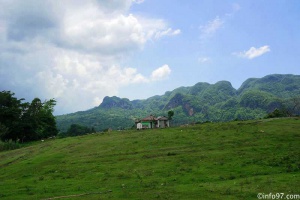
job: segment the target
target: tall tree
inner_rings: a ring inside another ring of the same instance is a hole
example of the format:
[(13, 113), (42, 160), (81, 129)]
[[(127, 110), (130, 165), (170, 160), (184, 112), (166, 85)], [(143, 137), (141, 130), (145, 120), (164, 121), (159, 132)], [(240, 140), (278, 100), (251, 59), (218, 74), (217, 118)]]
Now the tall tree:
[(21, 102), (25, 99), (18, 99), (14, 97), (14, 94), (9, 91), (2, 91), (0, 94), (0, 122), (1, 126), (0, 135), (0, 139), (5, 141), (10, 139), (15, 141), (19, 140), (24, 141), (30, 141), (39, 139), (51, 136), (57, 135), (58, 131), (57, 131), (55, 118), (52, 113), (57, 102), (53, 99), (43, 102), (38, 98), (33, 99), (31, 103), (25, 103)]
[(25, 113), (28, 106), (28, 103), (23, 103), (21, 102), (25, 99), (18, 99), (14, 97), (15, 94), (9, 91), (4, 91), (0, 92), (0, 122), (5, 129), (7, 131), (3, 131), (1, 135), (1, 139), (3, 140), (7, 140), (11, 139), (15, 141), (18, 139), (18, 135), (20, 131), (19, 128), (20, 128), (21, 116)]
[(169, 111), (168, 112), (168, 119), (171, 120), (172, 120), (173, 115), (174, 117), (174, 112), (175, 111), (171, 110)]
[(7, 133), (9, 130), (6, 126), (0, 123), (0, 138), (4, 137)]
[(54, 106), (56, 105), (56, 101), (53, 99), (46, 101), (43, 104), (39, 98), (35, 98), (31, 103), (27, 111), (22, 117), (22, 123), (23, 127), (22, 140), (28, 141), (35, 140), (48, 137), (57, 135), (58, 132), (56, 126), (56, 122), (54, 117), (52, 113), (54, 110)]
[(40, 123), (39, 130), (40, 137), (45, 137), (54, 136), (58, 134), (58, 131), (56, 125), (56, 121), (54, 115), (52, 114), (54, 111), (54, 106), (56, 105), (56, 101), (54, 99), (50, 99), (50, 100), (44, 102), (43, 105), (43, 106), (39, 114), (40, 119)]

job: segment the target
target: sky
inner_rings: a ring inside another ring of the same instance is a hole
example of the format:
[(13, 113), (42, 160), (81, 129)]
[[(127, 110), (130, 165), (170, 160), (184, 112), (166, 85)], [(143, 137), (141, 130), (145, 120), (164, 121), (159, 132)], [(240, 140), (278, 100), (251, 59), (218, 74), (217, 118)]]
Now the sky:
[(180, 86), (192, 86), (199, 82), (215, 83), (222, 80), (230, 81), (233, 87), (238, 89), (247, 78), (260, 78), (269, 74), (300, 74), (300, 2), (296, 0), (182, 0), (28, 0), (0, 0), (0, 90), (13, 91), (17, 98), (24, 98), (29, 101), (36, 97), (45, 100), (55, 98), (57, 102), (54, 114), (59, 115), (89, 109), (99, 105), (105, 96), (117, 96), (130, 99), (145, 99), (155, 95), (161, 95)]

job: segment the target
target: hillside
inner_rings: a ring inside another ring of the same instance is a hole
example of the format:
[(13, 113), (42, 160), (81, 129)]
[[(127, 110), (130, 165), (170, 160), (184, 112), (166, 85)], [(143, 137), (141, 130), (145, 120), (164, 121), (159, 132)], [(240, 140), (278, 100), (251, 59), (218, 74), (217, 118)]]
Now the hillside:
[(0, 152), (0, 198), (4, 200), (43, 199), (66, 196), (70, 199), (181, 199), (257, 199), (257, 193), (269, 194), (270, 193), (299, 194), (300, 176), (300, 132), (300, 118), (278, 119), (220, 123), (207, 123), (193, 126), (139, 131), (134, 130), (124, 131), (115, 131), (104, 134), (100, 133), (77, 137), (48, 140), (44, 142), (37, 142), (28, 147), (6, 152)]
[[(116, 129), (129, 128), (134, 125), (135, 118), (142, 118), (151, 114), (156, 115), (167, 115), (168, 110), (173, 110), (175, 113), (172, 123), (179, 125), (193, 122), (216, 121), (228, 121), (236, 119), (256, 119), (264, 117), (267, 113), (272, 112), (274, 109), (283, 107), (289, 109), (294, 106), (291, 98), (300, 97), (300, 75), (288, 75), (274, 74), (259, 78), (251, 78), (245, 81), (238, 90), (234, 89), (229, 81), (220, 81), (214, 84), (204, 83), (198, 83), (190, 87), (181, 87), (167, 92), (162, 96), (157, 95), (144, 100), (136, 100), (130, 101), (129, 99), (116, 97), (105, 97), (99, 106), (89, 110), (60, 116), (56, 116), (58, 128), (62, 131), (66, 131), (69, 126), (74, 123), (92, 127), (99, 131), (104, 129), (111, 128)], [(294, 114), (300, 114), (300, 108), (296, 108)]]

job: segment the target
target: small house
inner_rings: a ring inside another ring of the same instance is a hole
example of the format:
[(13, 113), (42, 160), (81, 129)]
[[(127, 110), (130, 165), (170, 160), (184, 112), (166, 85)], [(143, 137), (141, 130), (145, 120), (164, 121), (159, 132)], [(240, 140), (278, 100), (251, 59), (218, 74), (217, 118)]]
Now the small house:
[(136, 126), (139, 131), (139, 129), (154, 128), (164, 128), (169, 127), (169, 119), (166, 117), (162, 116), (156, 117), (152, 115), (149, 116), (144, 118), (136, 121)]
[(164, 116), (159, 116), (161, 117), (157, 117), (157, 128), (165, 128), (170, 126), (169, 123), (169, 119), (168, 118)]

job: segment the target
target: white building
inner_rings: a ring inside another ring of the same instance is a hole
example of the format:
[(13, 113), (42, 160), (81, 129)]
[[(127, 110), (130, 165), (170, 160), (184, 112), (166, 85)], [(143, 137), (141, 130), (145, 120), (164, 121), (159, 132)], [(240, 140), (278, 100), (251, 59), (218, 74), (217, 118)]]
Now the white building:
[(157, 117), (157, 118), (152, 115), (149, 116), (140, 120), (136, 121), (136, 126), (139, 131), (139, 129), (152, 128), (165, 128), (170, 126), (168, 118), (163, 116)]

